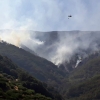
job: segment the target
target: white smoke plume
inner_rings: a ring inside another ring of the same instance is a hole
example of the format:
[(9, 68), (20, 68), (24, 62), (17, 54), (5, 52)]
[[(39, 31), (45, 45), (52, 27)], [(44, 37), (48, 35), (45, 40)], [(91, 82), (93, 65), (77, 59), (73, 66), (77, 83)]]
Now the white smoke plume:
[(69, 32), (70, 33), (66, 32), (64, 33), (59, 33), (60, 39), (60, 41), (59, 42), (56, 50), (55, 55), (51, 60), (55, 62), (56, 65), (57, 63), (57, 65), (61, 63), (64, 63), (66, 61), (70, 61), (74, 55), (79, 53), (81, 55), (85, 57), (87, 53), (88, 54), (89, 54), (95, 51), (98, 51), (99, 50), (100, 34), (97, 32), (91, 33), (93, 32), (71, 32), (73, 33)]
[[(79, 31), (72, 31), (68, 32), (59, 32), (57, 33), (58, 35), (59, 40), (58, 38), (56, 42), (55, 40), (54, 42), (50, 44), (48, 42), (48, 46), (47, 44), (42, 45), (41, 50), (37, 50), (40, 48), (38, 47), (37, 46), (36, 52), (41, 56), (51, 61), (57, 65), (61, 64), (67, 61), (68, 63), (70, 60), (75, 54), (79, 54), (83, 56), (83, 58), (87, 56), (87, 54), (89, 54), (99, 50), (100, 40), (100, 34), (99, 34), (100, 32), (87, 32), (83, 31), (85, 32)], [(53, 38), (51, 38), (46, 41), (49, 42), (53, 41)], [(56, 41), (57, 36), (55, 39)]]
[[(35, 38), (36, 34), (35, 32), (30, 33), (32, 32), (30, 31), (23, 31), (9, 30), (2, 30), (4, 31), (0, 31), (0, 40), (6, 41), (6, 42), (14, 45), (18, 47), (20, 47), (22, 43), (23, 44), (24, 44), (28, 46), (28, 44), (30, 48), (33, 49), (35, 46), (43, 44), (43, 41), (39, 41), (39, 40)], [(31, 33), (32, 35), (34, 37), (31, 37)]]

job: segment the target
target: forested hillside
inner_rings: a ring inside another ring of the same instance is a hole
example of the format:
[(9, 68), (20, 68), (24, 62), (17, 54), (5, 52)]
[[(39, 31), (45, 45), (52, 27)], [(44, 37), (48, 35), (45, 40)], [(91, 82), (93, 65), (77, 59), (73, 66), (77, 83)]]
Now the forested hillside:
[[(68, 92), (70, 88), (78, 86), (80, 83), (86, 82), (90, 79), (98, 75), (100, 75), (100, 56), (99, 52), (96, 53), (89, 56), (85, 59), (84, 60), (80, 65), (80, 66), (75, 69), (71, 72), (70, 72), (68, 76), (62, 80), (62, 85), (60, 87), (61, 91), (60, 91), (62, 95), (66, 98), (67, 98), (66, 95), (67, 97), (67, 92)], [(93, 84), (91, 80), (91, 85), (93, 85), (94, 83)], [(98, 83), (97, 84), (98, 87), (100, 84)], [(72, 99), (74, 100), (76, 98)], [(93, 88), (92, 86), (91, 89)], [(96, 85), (96, 83), (94, 84)], [(83, 100), (85, 100), (84, 98)]]
[(59, 93), (55, 91), (52, 87), (48, 87), (47, 84), (41, 82), (36, 79), (30, 75), (26, 72), (11, 61), (11, 60), (6, 57), (0, 55), (0, 100), (24, 100), (22, 99), (27, 100), (34, 100), (32, 99), (37, 100), (37, 99), (42, 100), (62, 100), (62, 98), (59, 94)]
[(71, 72), (69, 77), (71, 81), (75, 82), (79, 82), (86, 81), (86, 80), (91, 78), (96, 75), (100, 74), (100, 54), (98, 53), (94, 54), (93, 54), (88, 57), (84, 60), (83, 61), (81, 65), (77, 68)]
[(65, 100), (69, 99), (67, 100), (100, 100), (100, 73), (99, 76), (96, 76), (91, 79), (90, 79), (87, 81), (83, 83), (82, 83), (79, 85), (74, 86), (70, 88), (67, 94), (67, 98), (66, 96), (67, 99)]
[(0, 43), (0, 54), (4, 55), (8, 57), (19, 66), (23, 68), (27, 71), (32, 75), (38, 79), (42, 81), (46, 82), (51, 85), (53, 84), (54, 87), (56, 87), (58, 86), (56, 85), (61, 83), (61, 79), (63, 79), (66, 75), (67, 74), (65, 70), (61, 69), (60, 69), (52, 63), (51, 62), (46, 60), (46, 59), (39, 57), (24, 50), (13, 45), (9, 44), (5, 42), (1, 42), (3, 43)]

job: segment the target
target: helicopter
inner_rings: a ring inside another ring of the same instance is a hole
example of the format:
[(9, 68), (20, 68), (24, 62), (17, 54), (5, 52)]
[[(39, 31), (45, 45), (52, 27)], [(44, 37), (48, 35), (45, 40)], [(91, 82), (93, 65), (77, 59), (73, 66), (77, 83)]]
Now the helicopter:
[(71, 18), (72, 16), (73, 15), (68, 15), (68, 20), (70, 16)]
[(68, 15), (68, 17), (72, 17), (72, 15)]

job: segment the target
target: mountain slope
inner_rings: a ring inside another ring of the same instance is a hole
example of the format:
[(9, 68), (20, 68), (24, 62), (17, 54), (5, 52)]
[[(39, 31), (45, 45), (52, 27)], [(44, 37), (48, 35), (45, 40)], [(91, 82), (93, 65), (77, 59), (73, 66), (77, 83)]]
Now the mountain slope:
[(54, 90), (50, 87), (49, 87), (44, 83), (41, 82), (36, 79), (20, 68), (9, 59), (6, 57), (0, 55), (0, 100), (4, 99), (11, 100), (17, 100), (21, 99), (19, 100), (25, 99), (23, 100), (31, 99), (29, 100), (33, 99), (46, 100), (62, 100), (60, 95)]
[(52, 85), (52, 84), (56, 87), (58, 86), (56, 85), (61, 83), (61, 79), (63, 79), (66, 75), (66, 71), (60, 69), (52, 63), (43, 58), (39, 57), (24, 50), (13, 45), (9, 44), (5, 42), (1, 43), (0, 44), (0, 54), (4, 55), (8, 57), (19, 66), (23, 68), (27, 71), (32, 75), (38, 79), (42, 81), (44, 81)]
[(68, 94), (67, 92), (67, 96), (68, 100), (100, 100), (100, 74), (99, 76), (95, 76), (95, 77), (89, 80), (88, 81), (81, 84), (77, 86), (72, 86), (74, 87), (70, 88)]
[(94, 54), (93, 54), (89, 56), (87, 56), (89, 57), (85, 59), (82, 63), (81, 65), (80, 63), (80, 66), (74, 70), (74, 71), (70, 73), (70, 77), (69, 75), (70, 80), (73, 80), (75, 82), (79, 81), (78, 82), (84, 81), (90, 78), (91, 78), (96, 75), (100, 74), (100, 54), (98, 53)]
[(21, 45), (21, 48), (35, 55), (37, 55), (34, 51), (30, 49), (26, 46), (25, 45)]
[[(93, 54), (92, 54), (82, 61), (78, 67), (71, 72), (70, 72), (68, 76), (62, 80), (62, 85), (60, 86), (61, 92), (60, 93), (66, 98), (67, 93), (69, 89), (70, 88), (79, 84), (83, 82), (85, 82), (93, 77), (97, 75), (100, 75), (100, 55), (98, 51), (97, 53)], [(91, 85), (94, 85), (92, 83), (91, 81)], [(81, 100), (83, 99), (78, 99)], [(75, 98), (73, 99), (75, 100)]]

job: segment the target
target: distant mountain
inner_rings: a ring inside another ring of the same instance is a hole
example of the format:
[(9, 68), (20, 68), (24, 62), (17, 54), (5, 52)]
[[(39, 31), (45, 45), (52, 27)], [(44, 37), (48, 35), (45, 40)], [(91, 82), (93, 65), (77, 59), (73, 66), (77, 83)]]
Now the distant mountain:
[(35, 99), (36, 100), (36, 99), (43, 100), (62, 100), (62, 97), (58, 94), (60, 93), (56, 92), (53, 88), (47, 86), (47, 84), (41, 82), (36, 79), (22, 69), (15, 64), (9, 59), (6, 57), (0, 55), (0, 100), (20, 100), (18, 99), (23, 100), (21, 99), (27, 100), (27, 99), (31, 100)]
[(37, 34), (43, 34), (39, 36), (39, 35), (36, 37), (38, 40), (39, 38), (39, 40), (44, 42), (44, 44), (37, 47), (35, 51), (38, 55), (49, 60), (50, 62), (51, 54), (56, 48), (55, 44), (59, 41), (59, 36), (57, 31), (53, 31), (51, 32), (36, 32)]
[[(41, 35), (37, 37), (39, 40), (44, 41), (44, 44), (40, 46), (36, 49), (37, 54), (41, 55), (40, 56), (45, 58), (49, 60), (52, 59), (52, 58), (60, 48), (58, 48), (59, 44), (59, 43), (63, 43), (59, 45), (61, 45), (66, 44), (63, 46), (70, 47), (71, 45), (74, 46), (74, 45), (79, 46), (75, 49), (76, 50), (72, 52), (74, 52), (71, 56), (70, 61), (67, 60), (67, 56), (66, 54), (66, 59), (64, 59), (64, 60), (59, 66), (63, 68), (65, 68), (66, 71), (69, 72), (75, 69), (79, 64), (77, 64), (79, 61), (79, 55), (82, 59), (81, 59), (83, 62), (83, 59), (90, 55), (93, 54), (95, 53), (93, 52), (100, 50), (100, 32), (98, 31), (81, 31), (75, 30), (77, 31), (54, 31), (41, 33), (43, 34), (41, 37)], [(69, 43), (73, 43), (73, 45), (71, 44)], [(66, 40), (69, 39), (69, 41)], [(72, 49), (74, 48), (72, 47), (71, 47)], [(38, 31), (37, 33), (39, 33)], [(62, 41), (64, 42), (61, 42)]]

